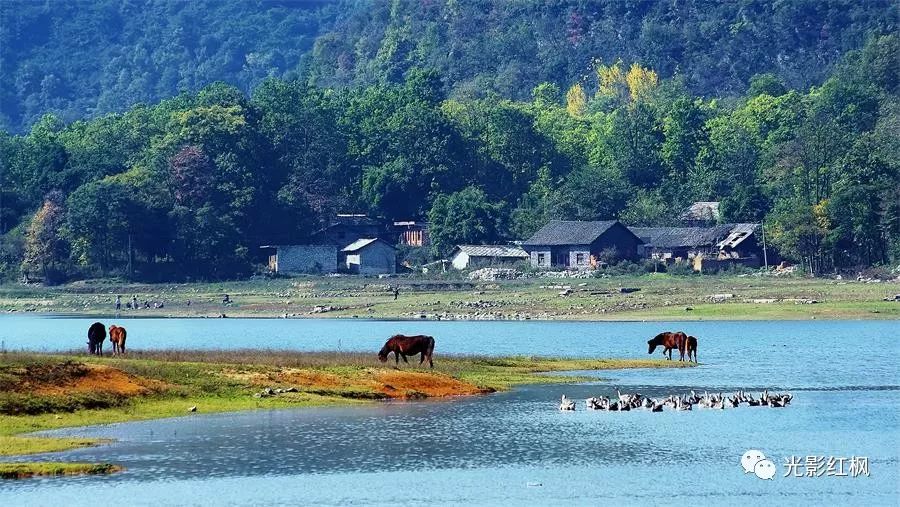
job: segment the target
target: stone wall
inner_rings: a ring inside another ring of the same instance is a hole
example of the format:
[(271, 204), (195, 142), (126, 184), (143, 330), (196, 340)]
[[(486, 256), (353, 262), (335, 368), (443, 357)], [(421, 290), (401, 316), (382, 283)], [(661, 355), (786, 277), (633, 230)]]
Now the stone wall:
[(332, 245), (287, 245), (278, 247), (275, 271), (282, 274), (323, 273), (332, 273), (337, 271), (337, 248)]

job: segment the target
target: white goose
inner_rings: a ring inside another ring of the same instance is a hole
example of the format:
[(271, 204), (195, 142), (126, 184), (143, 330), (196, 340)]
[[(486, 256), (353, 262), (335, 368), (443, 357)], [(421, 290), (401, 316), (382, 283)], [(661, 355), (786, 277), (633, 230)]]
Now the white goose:
[(560, 404), (559, 409), (562, 411), (574, 411), (575, 409), (576, 402), (572, 400), (567, 399), (565, 395), (562, 395)]

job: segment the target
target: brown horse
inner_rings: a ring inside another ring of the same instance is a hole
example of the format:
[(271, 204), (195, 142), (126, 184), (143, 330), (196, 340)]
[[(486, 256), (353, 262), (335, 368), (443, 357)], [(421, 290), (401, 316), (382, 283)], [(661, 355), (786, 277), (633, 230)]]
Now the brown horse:
[(106, 338), (106, 328), (101, 322), (95, 322), (89, 327), (88, 334), (88, 350), (90, 354), (94, 354), (102, 356), (102, 346), (103, 342)]
[(678, 348), (680, 355), (680, 360), (684, 362), (685, 350), (685, 343), (687, 339), (687, 335), (681, 331), (677, 332), (664, 332), (659, 334), (647, 342), (649, 347), (648, 354), (652, 354), (655, 350), (657, 346), (664, 346), (663, 354), (670, 361), (672, 358), (672, 349)]
[(693, 357), (693, 363), (698, 363), (697, 356), (697, 338), (693, 336), (687, 336), (685, 343), (685, 347), (687, 352), (688, 358), (689, 363)]
[(126, 329), (123, 327), (112, 325), (109, 328), (109, 338), (113, 348), (113, 354), (125, 354), (125, 343), (127, 335)]
[(395, 353), (395, 361), (398, 366), (401, 357), (408, 365), (407, 356), (421, 353), (420, 366), (427, 359), (430, 367), (433, 368), (433, 363), (432, 356), (435, 344), (434, 337), (423, 335), (410, 336), (400, 335), (395, 335), (387, 340), (385, 344), (379, 352), (378, 357), (381, 362), (386, 362), (391, 352)]

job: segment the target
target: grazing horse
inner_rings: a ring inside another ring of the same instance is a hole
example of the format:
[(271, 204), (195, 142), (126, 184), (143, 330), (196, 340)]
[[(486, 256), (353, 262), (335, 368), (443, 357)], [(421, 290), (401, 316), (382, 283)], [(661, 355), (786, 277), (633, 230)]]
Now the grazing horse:
[(123, 327), (112, 325), (109, 328), (109, 338), (113, 348), (113, 354), (125, 354), (125, 343), (127, 335), (126, 329)]
[(395, 335), (389, 338), (378, 354), (378, 357), (381, 362), (386, 362), (390, 353), (394, 352), (396, 365), (399, 365), (400, 357), (408, 364), (407, 356), (421, 353), (420, 366), (427, 359), (430, 367), (433, 368), (432, 356), (435, 344), (434, 337), (423, 335), (410, 336), (400, 335)]
[(667, 360), (672, 360), (672, 349), (678, 348), (680, 355), (680, 360), (684, 362), (685, 348), (685, 343), (687, 339), (687, 335), (680, 331), (678, 332), (664, 332), (659, 334), (647, 342), (649, 347), (648, 354), (652, 354), (655, 350), (657, 346), (664, 346), (663, 353), (665, 357), (668, 352)]
[(685, 347), (687, 352), (688, 358), (688, 362), (690, 362), (693, 356), (693, 363), (698, 363), (697, 356), (697, 338), (693, 336), (687, 336), (685, 343)]
[(106, 338), (106, 328), (101, 322), (95, 322), (89, 327), (88, 334), (88, 350), (90, 354), (94, 354), (102, 356), (102, 346), (103, 342)]

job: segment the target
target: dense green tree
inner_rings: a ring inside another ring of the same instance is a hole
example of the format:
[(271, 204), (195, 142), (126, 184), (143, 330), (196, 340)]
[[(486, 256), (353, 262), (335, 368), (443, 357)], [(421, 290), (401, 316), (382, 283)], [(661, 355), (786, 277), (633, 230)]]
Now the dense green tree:
[(491, 203), (484, 192), (479, 188), (470, 186), (452, 194), (438, 196), (428, 213), (430, 227), (429, 232), (434, 252), (438, 255), (447, 255), (456, 244), (480, 244), (491, 240), (496, 241), (502, 228), (502, 203)]

